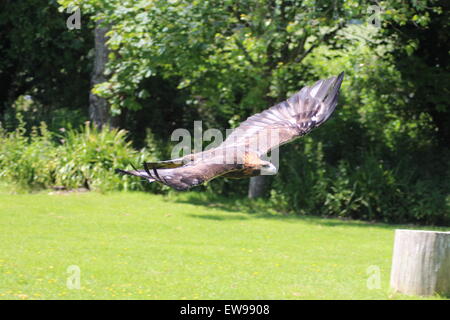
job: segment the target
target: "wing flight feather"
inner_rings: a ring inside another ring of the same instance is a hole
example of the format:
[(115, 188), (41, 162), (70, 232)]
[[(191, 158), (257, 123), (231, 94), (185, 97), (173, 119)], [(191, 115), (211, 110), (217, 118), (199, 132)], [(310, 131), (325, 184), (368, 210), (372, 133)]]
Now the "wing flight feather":
[[(291, 141), (306, 134), (326, 121), (332, 114), (336, 106), (340, 88), (344, 75), (342, 72), (339, 76), (330, 78), (325, 80), (320, 80), (310, 87), (304, 87), (299, 92), (288, 99), (260, 113), (253, 115), (243, 122), (234, 130), (219, 148), (228, 147), (231, 145), (238, 146), (243, 146), (262, 155), (274, 148), (280, 145)], [(262, 144), (261, 139), (267, 139)], [(267, 138), (272, 134), (272, 138)]]

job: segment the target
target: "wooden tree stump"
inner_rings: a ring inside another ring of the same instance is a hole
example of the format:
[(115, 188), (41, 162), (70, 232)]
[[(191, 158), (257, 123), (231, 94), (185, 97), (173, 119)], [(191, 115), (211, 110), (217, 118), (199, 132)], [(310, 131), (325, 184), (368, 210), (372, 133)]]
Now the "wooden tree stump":
[(395, 237), (392, 266), (390, 286), (396, 291), (406, 294), (426, 296), (434, 294), (450, 295), (450, 232), (420, 231), (422, 230), (403, 230), (397, 229), (395, 232)]

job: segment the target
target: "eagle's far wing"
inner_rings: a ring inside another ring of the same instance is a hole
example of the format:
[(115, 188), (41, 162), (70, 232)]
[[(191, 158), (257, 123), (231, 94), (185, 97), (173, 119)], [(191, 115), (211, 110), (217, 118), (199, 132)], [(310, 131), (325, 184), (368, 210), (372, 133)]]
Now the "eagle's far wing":
[(117, 173), (140, 177), (152, 182), (156, 181), (171, 187), (179, 191), (183, 191), (204, 183), (215, 178), (230, 172), (237, 170), (235, 164), (229, 164), (223, 163), (221, 158), (218, 159), (211, 158), (201, 161), (199, 161), (192, 165), (188, 165), (174, 168), (158, 168), (154, 165), (150, 167), (150, 163), (143, 162), (144, 170), (138, 170), (136, 169), (127, 171), (127, 170), (116, 169)]
[(339, 76), (317, 81), (313, 86), (302, 88), (299, 92), (288, 99), (260, 113), (253, 115), (239, 125), (227, 138), (219, 148), (232, 146), (239, 147), (244, 147), (256, 152), (261, 156), (265, 154), (272, 149), (278, 146), (291, 141), (306, 134), (326, 121), (333, 112), (337, 104), (339, 94), (339, 90), (343, 79), (344, 73), (342, 72)]

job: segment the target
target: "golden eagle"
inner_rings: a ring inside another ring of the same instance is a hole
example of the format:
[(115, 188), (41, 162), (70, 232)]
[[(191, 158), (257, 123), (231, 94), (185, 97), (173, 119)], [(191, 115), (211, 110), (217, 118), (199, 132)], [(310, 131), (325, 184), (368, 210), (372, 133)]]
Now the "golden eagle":
[(317, 81), (313, 86), (303, 88), (287, 100), (250, 117), (239, 125), (218, 147), (205, 151), (166, 161), (161, 161), (152, 163), (144, 162), (142, 171), (136, 169), (129, 171), (119, 169), (115, 172), (141, 177), (151, 182), (156, 181), (172, 187), (177, 190), (185, 190), (221, 176), (231, 178), (245, 178), (265, 174), (277, 174), (277, 169), (272, 163), (260, 159), (272, 149), (305, 135), (326, 121), (332, 114), (336, 106), (344, 73), (339, 76)]

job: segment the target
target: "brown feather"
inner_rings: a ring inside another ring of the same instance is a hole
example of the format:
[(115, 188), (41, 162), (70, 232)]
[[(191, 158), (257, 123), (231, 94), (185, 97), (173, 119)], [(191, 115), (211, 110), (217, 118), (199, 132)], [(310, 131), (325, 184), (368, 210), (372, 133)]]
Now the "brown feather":
[(310, 87), (305, 87), (286, 101), (280, 103), (260, 113), (251, 116), (238, 127), (231, 134), (220, 147), (227, 147), (230, 145), (237, 145), (244, 146), (248, 149), (255, 151), (260, 157), (272, 149), (306, 134), (326, 121), (333, 112), (336, 106), (339, 89), (343, 79), (343, 72), (337, 77), (333, 77), (326, 80), (320, 80)]

